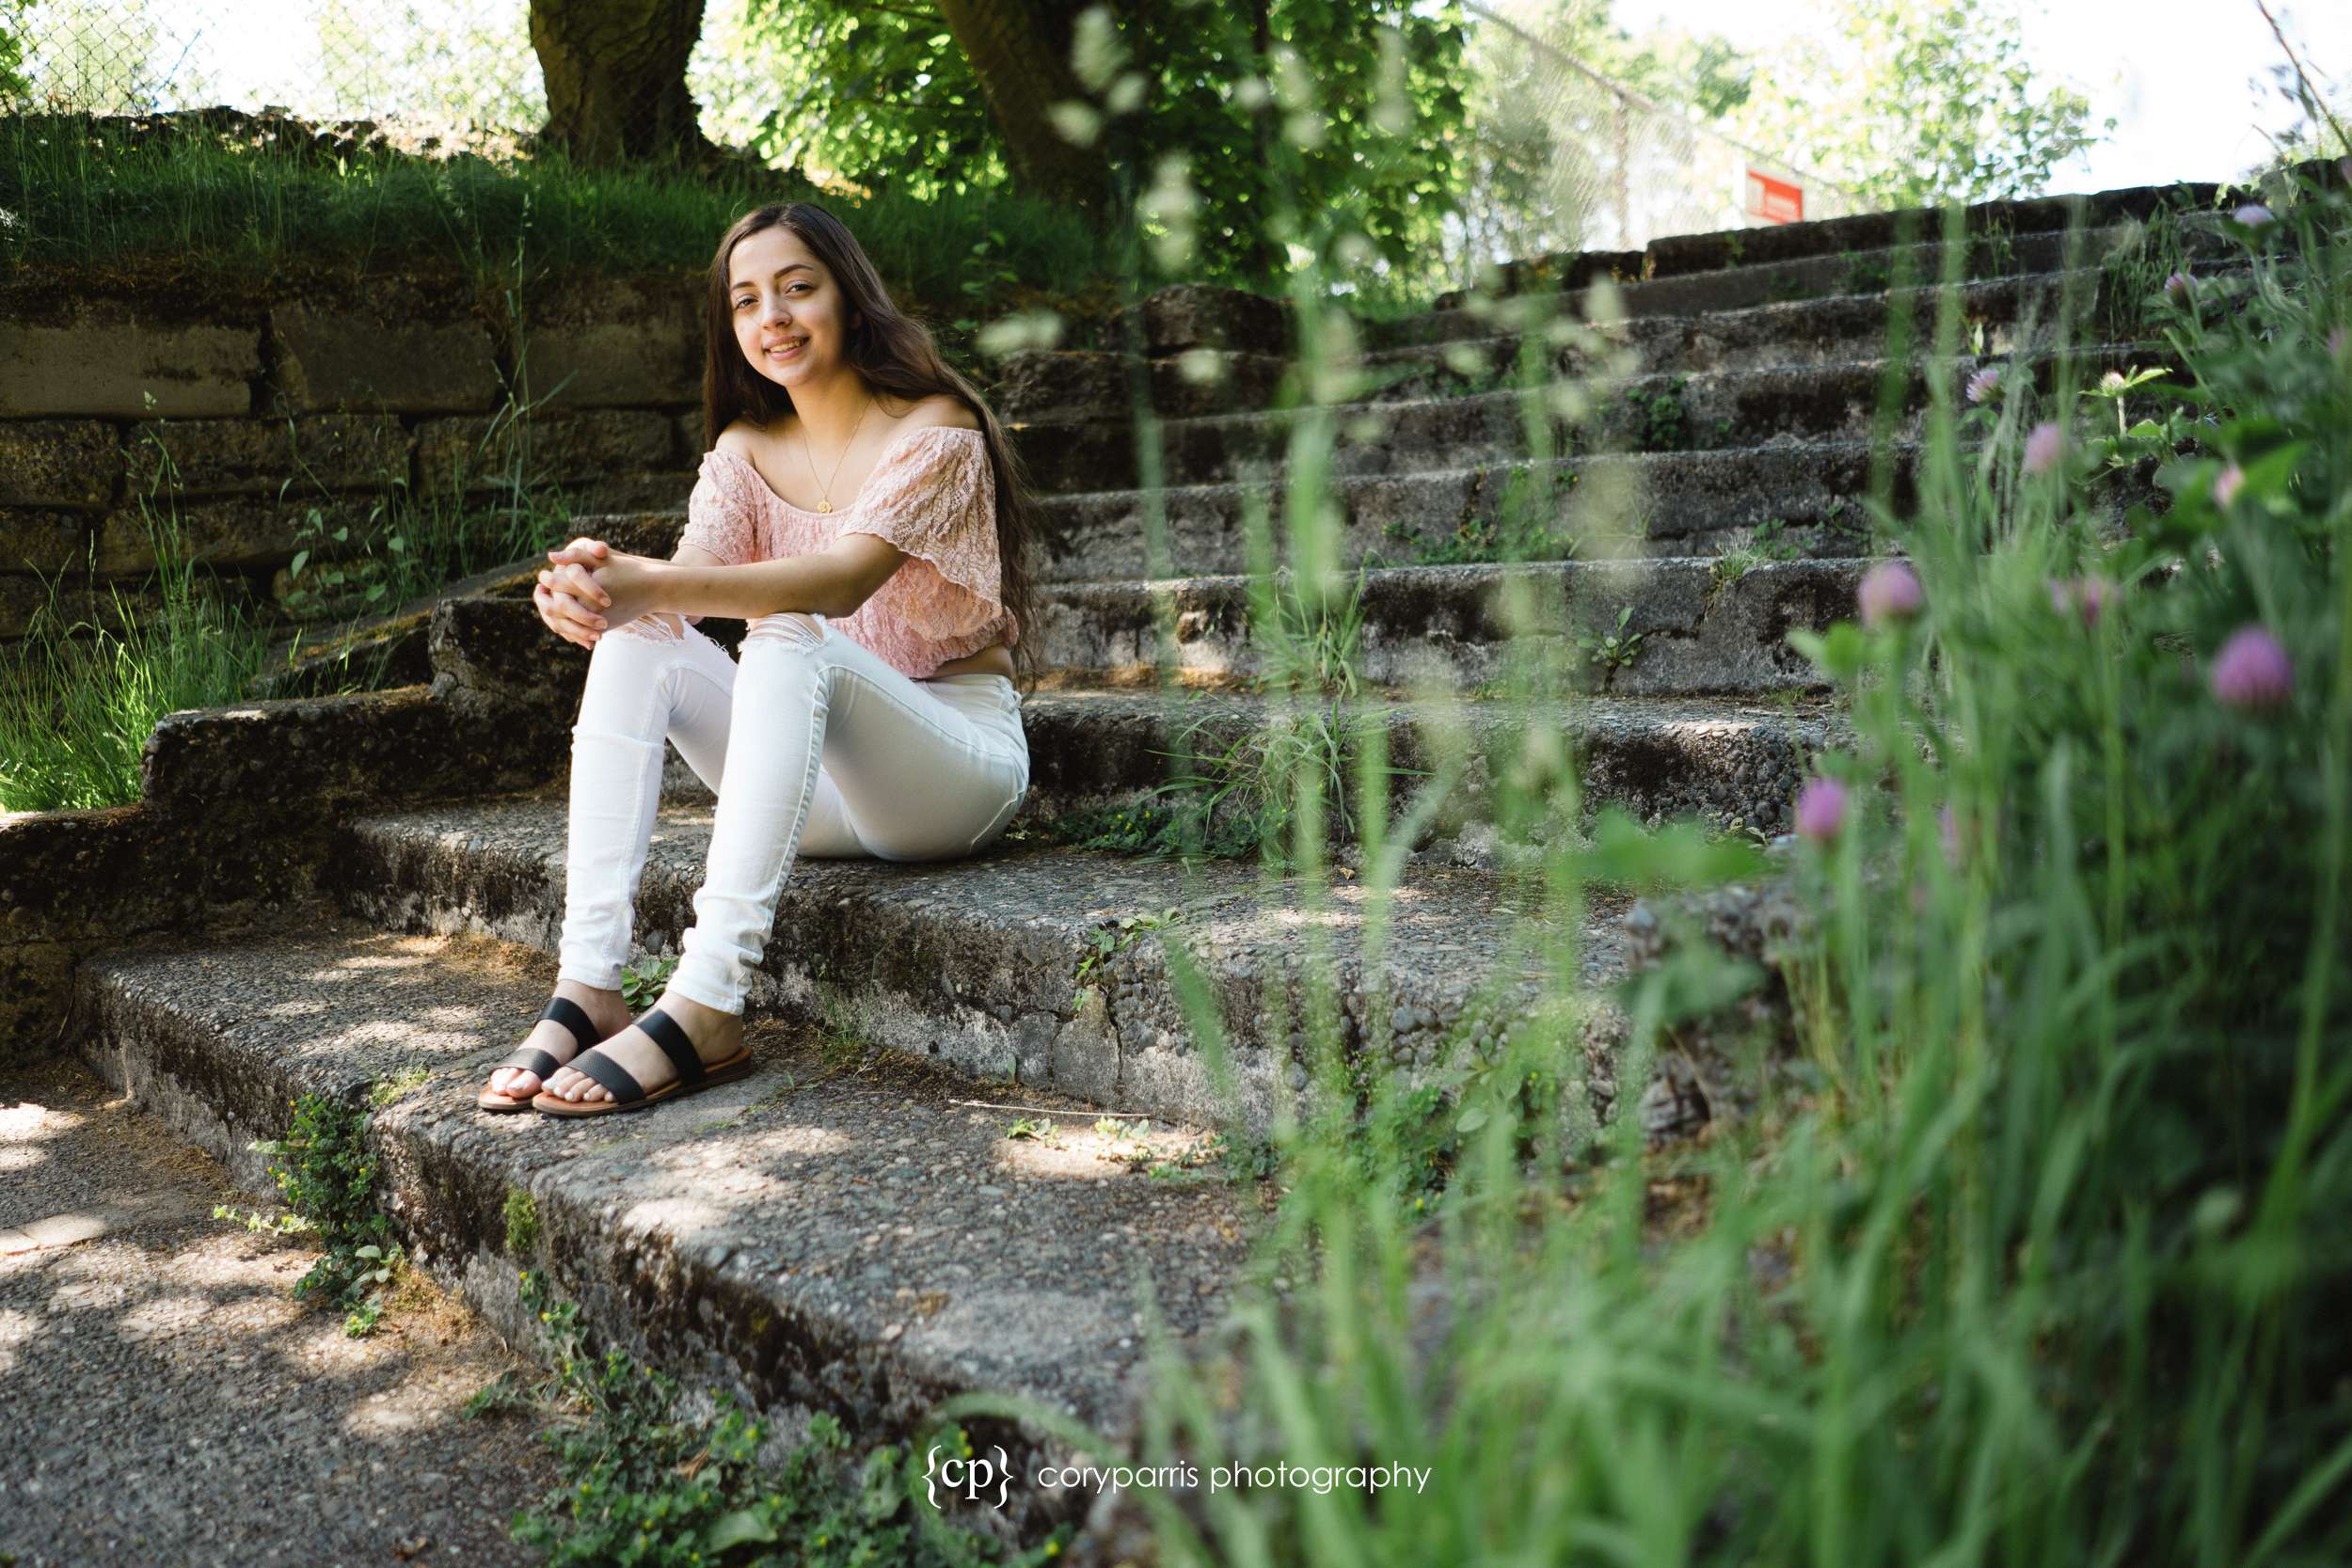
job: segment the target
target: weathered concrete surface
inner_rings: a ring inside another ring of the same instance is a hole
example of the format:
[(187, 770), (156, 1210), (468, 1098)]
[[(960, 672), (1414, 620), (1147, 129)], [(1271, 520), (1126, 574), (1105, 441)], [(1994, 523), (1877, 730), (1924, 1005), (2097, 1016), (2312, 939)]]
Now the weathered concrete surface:
[[(1790, 628), (1817, 629), (1852, 613), (1861, 561), (1766, 562), (1727, 580), (1706, 560), (1661, 560), (1400, 568), (1364, 572), (1356, 669), (1375, 684), (1406, 687), (1425, 678), (1470, 686), (1502, 677), (1512, 668), (1555, 663), (1586, 688), (1629, 696), (1817, 689), (1820, 677), (1785, 640)], [(1248, 579), (1236, 576), (1156, 581), (1059, 584), (1045, 602), (1037, 630), (1049, 666), (1140, 679), (1159, 662), (1162, 606), (1172, 620), (1168, 662), (1190, 684), (1252, 679), (1264, 673), (1264, 655), (1249, 636)], [(1613, 631), (1620, 610), (1629, 611), (1625, 628), (1644, 638), (1629, 665), (1613, 669), (1587, 662), (1576, 638)]]
[(129, 495), (188, 498), (226, 495), (277, 496), (290, 477), (299, 476), (299, 483), (286, 493), (289, 503), (315, 499), (317, 485), (328, 488), (373, 488), (405, 480), (409, 470), (408, 441), (398, 419), (389, 415), (327, 413), (271, 421), (240, 419), (141, 422), (124, 431), (120, 458)]
[(534, 291), (525, 302), (522, 333), (528, 395), (553, 408), (696, 403), (701, 396), (703, 272), (689, 268), (671, 277), (565, 278), (559, 285)]
[[(1304, 409), (1250, 410), (1163, 420), (1164, 483), (1182, 485), (1270, 481), (1285, 473), (1295, 430), (1306, 420), (1329, 422), (1328, 470), (1335, 475), (1394, 474), (1517, 461), (1531, 456), (1530, 401), (1553, 455), (1754, 448), (1787, 441), (1852, 441), (1870, 437), (1888, 372), (1881, 358), (1638, 375), (1589, 388), (1590, 405), (1565, 413), (1536, 392), (1514, 388), (1450, 396), (1348, 402)], [(1125, 417), (1028, 424), (1015, 433), (1022, 458), (1041, 488), (1054, 492), (1135, 489), (1139, 482), (1134, 436)], [(1913, 437), (1929, 407), (1931, 377), (1955, 390), (1984, 360), (1969, 356), (1917, 361), (1897, 375), (1888, 436)], [(2168, 351), (2158, 345), (2085, 355), (2078, 372), (2092, 377), (2111, 363), (2167, 363)], [(2040, 356), (2003, 362), (2011, 375), (2029, 366), (2037, 381), (2048, 381), (2055, 363)]]
[[(1567, 554), (1707, 555), (1756, 542), (1791, 555), (1845, 556), (1868, 552), (1861, 503), (1868, 492), (1870, 451), (1867, 442), (1844, 441), (1700, 451), (1591, 454), (1539, 464), (1523, 460), (1338, 478), (1332, 482), (1336, 559), (1350, 570), (1362, 562), (1397, 565), (1502, 534), (1514, 520)], [(1128, 489), (1046, 497), (1040, 507), (1047, 521), (1040, 581), (1084, 581), (1152, 576), (1146, 493)], [(1242, 572), (1248, 565), (1249, 518), (1261, 515), (1274, 539), (1283, 536), (1282, 484), (1278, 482), (1173, 486), (1156, 495), (1167, 557), (1203, 576)], [(1918, 448), (1904, 442), (1891, 451), (1898, 505), (1910, 496)]]
[[(1368, 895), (1350, 874), (1330, 875), (1320, 889), (1325, 913), (1308, 920), (1310, 884), (1298, 877), (1264, 888), (1254, 866), (1217, 862), (1191, 869), (1007, 841), (971, 860), (926, 864), (802, 859), (787, 879), (748, 1002), (761, 1013), (821, 1021), (846, 992), (866, 1014), (863, 1032), (891, 1049), (972, 1072), (1047, 1085), (1096, 1103), (1262, 1134), (1310, 1084), (1308, 1039), (1282, 1021), (1306, 1016), (1299, 974), (1311, 941), (1327, 946), (1345, 1051), (1373, 1053), (1406, 1072), (1438, 1069), (1458, 1049), (1485, 1050), (1547, 985), (1541, 963), (1510, 961), (1531, 921), (1493, 878), (1474, 871), (1414, 867), (1390, 903), (1388, 946), (1374, 959), (1361, 951)], [(545, 796), (429, 807), (353, 821), (329, 879), (343, 910), (389, 929), (484, 932), (553, 953), (562, 928), (565, 803)], [(639, 944), (655, 953), (677, 953), (707, 861), (709, 808), (669, 803), (659, 814), (635, 909)], [(1182, 1006), (1159, 940), (1118, 922), (1176, 912), (1169, 930), (1201, 964), (1232, 1052), (1232, 1093), (1221, 1092)], [(1584, 927), (1582, 971), (1552, 988), (1574, 996), (1615, 973), (1613, 905)], [(1587, 1090), (1597, 1109), (1613, 1101), (1613, 1022), (1597, 1006), (1583, 1050)]]
[(135, 302), (84, 298), (51, 312), (0, 315), (0, 417), (199, 418), (249, 414), (254, 408), (253, 386), (262, 372), (261, 322), (239, 317), (196, 324), (163, 317)]
[[(1572, 751), (1586, 808), (1619, 807), (1645, 819), (1706, 812), (1770, 832), (1784, 827), (1789, 800), (1813, 754), (1842, 740), (1843, 718), (1830, 705), (1802, 698), (1777, 703), (1599, 696), (1524, 705), (1502, 699), (1374, 702), (1366, 705), (1387, 735), (1386, 752), (1391, 768), (1433, 775), (1450, 754), (1463, 759), (1463, 774), (1430, 830), (1439, 837), (1492, 819), (1496, 788), (1492, 762), (1517, 758), (1538, 717), (1563, 734)], [(1199, 726), (1189, 744), (1206, 757), (1276, 721), (1279, 711), (1261, 696), (1211, 691), (1175, 692), (1146, 689), (1042, 690), (1024, 700), (1023, 719), (1033, 754), (1032, 798), (1041, 809), (1063, 810), (1153, 788), (1203, 765), (1179, 761), (1187, 730)], [(1422, 785), (1422, 779), (1404, 775), (1391, 784), (1391, 801), (1401, 810)]]
[(469, 291), (393, 277), (377, 281), (365, 291), (278, 302), (268, 311), (269, 330), (277, 352), (275, 394), (293, 413), (331, 410), (416, 413), (494, 409), (505, 395), (491, 327), (475, 309)]
[(530, 486), (629, 476), (655, 487), (654, 493), (682, 507), (693, 485), (693, 463), (675, 447), (675, 420), (662, 412), (638, 408), (591, 408), (533, 418), (526, 430), (508, 420), (463, 415), (432, 418), (420, 421), (414, 433), (414, 481), (420, 494), (448, 496), (460, 488), (480, 489), (511, 483), (517, 474)]
[[(749, 1078), (614, 1120), (567, 1123), (475, 1111), (479, 1083), (542, 1006), (554, 980), (551, 958), (483, 938), (401, 937), (320, 915), (299, 931), (126, 952), (87, 965), (77, 995), (82, 1048), (103, 1076), (213, 1155), (249, 1191), (267, 1186), (248, 1141), (282, 1134), (293, 1098), (308, 1092), (351, 1099), (405, 1071), (425, 1076), (372, 1117), (385, 1205), (422, 1261), (518, 1347), (536, 1342), (515, 1291), (518, 1269), (542, 1269), (559, 1294), (576, 1301), (594, 1341), (787, 1420), (828, 1410), (867, 1442), (909, 1436), (939, 1399), (976, 1388), (1027, 1395), (1090, 1424), (1116, 1446), (1132, 1441), (1145, 1350), (1139, 1288), (1147, 1279), (1180, 1341), (1215, 1325), (1244, 1253), (1246, 1213), (1224, 1184), (1155, 1182), (1129, 1164), (1126, 1149), (1178, 1157), (1198, 1136), (1167, 1127), (1121, 1139), (1093, 1132), (1089, 1115), (1050, 1117), (1061, 1131), (1050, 1145), (1006, 1138), (1016, 1111), (961, 1104), (1066, 1104), (1030, 1085), (985, 1085), (910, 1066), (848, 1069), (785, 1027), (758, 1023), (749, 1033), (760, 1068)], [(1029, 1534), (1085, 1507), (1091, 1496), (1015, 1483), (1002, 1519)], [(976, 1446), (1002, 1441), (1025, 1477), (1069, 1449), (1010, 1422), (972, 1419)], [(540, 1236), (527, 1253), (507, 1247), (502, 1206), (516, 1190), (534, 1197)]]
[[(110, 501), (123, 471), (123, 458), (115, 426), (104, 420), (52, 419), (15, 421), (0, 425), (0, 508), (56, 507), (102, 508)], [(0, 556), (14, 565), (15, 552), (8, 551)]]
[(212, 1218), (213, 1208), (277, 1197), (238, 1190), (219, 1164), (67, 1056), (0, 1080), (0, 1321), (9, 1324), (0, 1354), (0, 1557), (24, 1568), (259, 1568), (265, 1564), (513, 1561), (520, 1550), (508, 1532), (516, 1508), (563, 1481), (528, 1415), (467, 1419), (466, 1401), (501, 1374), (531, 1372), (467, 1307), (411, 1274), (368, 1338), (346, 1338), (340, 1319), (295, 1299), (290, 1290), (319, 1254), (311, 1237), (254, 1230)]
[[(1442, 834), (1490, 818), (1492, 783), (1486, 760), (1544, 713), (1576, 747), (1588, 805), (1616, 804), (1646, 817), (1704, 810), (1767, 829), (1779, 826), (1805, 760), (1843, 732), (1830, 708), (1793, 690), (1770, 702), (1597, 695), (1524, 705), (1504, 697), (1390, 701), (1373, 691), (1360, 704), (1387, 730), (1390, 763), (1399, 769), (1435, 769), (1457, 731), (1471, 760), (1432, 831)], [(1032, 808), (1062, 810), (1155, 786), (1169, 778), (1168, 757), (1187, 726), (1203, 726), (1195, 745), (1211, 751), (1263, 727), (1277, 714), (1266, 699), (1235, 690), (1054, 685), (1025, 694), (1024, 720), (1032, 753)], [(482, 724), (504, 737), (507, 776), (522, 787), (557, 784), (569, 774), (568, 727), (586, 673), (583, 652), (553, 637), (512, 602), (453, 599), (436, 620), (445, 697), (461, 705), (479, 705)], [(718, 622), (710, 635), (730, 649), (740, 624)], [(1395, 784), (1400, 804), (1415, 788), (1409, 777)], [(687, 797), (708, 799), (696, 783)]]
[[(1818, 629), (1853, 613), (1853, 591), (1865, 562), (1844, 560), (1766, 562), (1726, 578), (1707, 559), (1667, 559), (1396, 568), (1365, 572), (1356, 667), (1364, 681), (1403, 689), (1425, 679), (1470, 687), (1545, 661), (1559, 665), (1578, 688), (1636, 697), (1818, 689), (1820, 678), (1785, 640), (1790, 628)], [(1215, 686), (1252, 680), (1265, 674), (1265, 656), (1249, 635), (1248, 580), (1238, 575), (1166, 580), (1062, 583), (1045, 594), (1036, 629), (1046, 667), (1126, 685), (1151, 679), (1157, 663), (1160, 604), (1171, 617), (1170, 668), (1184, 684)], [(583, 651), (548, 634), (525, 601), (446, 600), (434, 611), (433, 654), (437, 689), (456, 702), (522, 703), (544, 717), (567, 721), (586, 668)], [(1630, 610), (1625, 628), (1644, 638), (1629, 664), (1612, 670), (1588, 659), (1577, 638), (1613, 632), (1620, 610)]]

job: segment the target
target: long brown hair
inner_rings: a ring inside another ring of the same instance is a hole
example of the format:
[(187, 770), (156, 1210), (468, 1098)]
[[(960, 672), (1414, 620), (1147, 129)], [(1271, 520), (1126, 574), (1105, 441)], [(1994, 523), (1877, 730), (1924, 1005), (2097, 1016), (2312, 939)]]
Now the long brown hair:
[(847, 361), (878, 392), (914, 401), (946, 392), (970, 408), (979, 420), (993, 475), (1003, 603), (1018, 621), (1018, 639), (1011, 650), (1017, 668), (1035, 679), (1042, 629), (1035, 616), (1030, 551), (1040, 528), (1027, 477), (999, 422), (969, 380), (944, 361), (927, 326), (897, 308), (866, 253), (839, 219), (814, 202), (762, 205), (735, 221), (720, 240), (708, 276), (704, 393), (706, 449), (715, 449), (719, 435), (740, 418), (765, 428), (793, 407), (787, 389), (756, 372), (743, 356), (733, 328), (729, 279), (732, 251), (742, 239), (781, 225), (797, 236), (828, 270), (846, 299), (843, 321), (859, 320), (855, 328), (845, 327)]

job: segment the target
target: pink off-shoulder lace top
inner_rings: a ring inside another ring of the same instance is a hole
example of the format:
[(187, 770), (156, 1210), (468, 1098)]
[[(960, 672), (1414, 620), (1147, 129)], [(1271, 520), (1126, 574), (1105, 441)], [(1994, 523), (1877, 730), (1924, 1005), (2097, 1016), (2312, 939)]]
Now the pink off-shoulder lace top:
[(705, 453), (681, 537), (731, 565), (823, 550), (840, 532), (867, 532), (891, 541), (910, 557), (852, 615), (827, 623), (912, 678), (926, 678), (946, 662), (1020, 637), (1018, 621), (1002, 602), (993, 474), (980, 430), (927, 424), (901, 434), (884, 451), (851, 504), (827, 515), (783, 500), (751, 462), (723, 449)]

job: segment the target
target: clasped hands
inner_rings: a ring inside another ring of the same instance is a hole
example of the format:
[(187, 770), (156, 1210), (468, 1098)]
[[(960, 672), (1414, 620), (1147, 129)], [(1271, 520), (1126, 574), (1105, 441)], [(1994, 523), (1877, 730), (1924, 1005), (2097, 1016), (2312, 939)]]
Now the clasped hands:
[(604, 542), (582, 537), (548, 553), (549, 567), (540, 572), (532, 595), (543, 623), (566, 640), (591, 649), (604, 632), (656, 610), (664, 562), (613, 550)]

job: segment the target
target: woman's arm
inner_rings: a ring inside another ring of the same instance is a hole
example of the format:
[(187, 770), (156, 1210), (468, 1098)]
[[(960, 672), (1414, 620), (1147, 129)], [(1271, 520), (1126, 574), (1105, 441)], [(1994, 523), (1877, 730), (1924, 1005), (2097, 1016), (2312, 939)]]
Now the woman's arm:
[(665, 562), (610, 552), (599, 541), (582, 540), (551, 554), (560, 585), (569, 577), (564, 563), (573, 563), (619, 602), (608, 606), (620, 621), (649, 613), (675, 612), (698, 618), (710, 615), (749, 620), (777, 613), (801, 612), (841, 618), (852, 615), (907, 558), (896, 545), (871, 534), (845, 533), (821, 551), (729, 566), (695, 546), (681, 546), (675, 560)]

